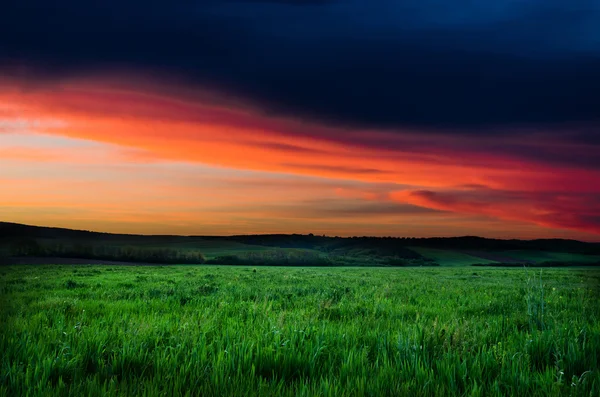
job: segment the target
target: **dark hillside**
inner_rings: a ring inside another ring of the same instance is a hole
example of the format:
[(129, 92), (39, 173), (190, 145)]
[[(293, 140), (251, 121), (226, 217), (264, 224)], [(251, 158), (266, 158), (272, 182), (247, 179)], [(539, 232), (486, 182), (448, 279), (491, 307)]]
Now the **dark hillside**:
[[(0, 256), (36, 256), (86, 258), (125, 261), (178, 263), (201, 263), (205, 258), (211, 262), (262, 263), (286, 262), (301, 264), (311, 261), (320, 264), (335, 263), (339, 265), (428, 265), (451, 262), (456, 264), (485, 262), (508, 263), (559, 263), (574, 262), (596, 263), (600, 257), (600, 243), (589, 243), (572, 240), (551, 239), (529, 240), (513, 240), (490, 239), (472, 236), (444, 238), (351, 237), (332, 237), (315, 235), (288, 234), (220, 236), (192, 236), (116, 234), (0, 222)], [(258, 250), (267, 250), (262, 253), (254, 252)]]

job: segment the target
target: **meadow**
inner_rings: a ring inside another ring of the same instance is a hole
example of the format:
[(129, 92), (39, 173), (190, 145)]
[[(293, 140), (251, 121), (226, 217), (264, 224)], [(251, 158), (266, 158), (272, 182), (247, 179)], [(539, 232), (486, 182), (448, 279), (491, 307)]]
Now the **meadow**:
[(112, 396), (119, 395), (164, 396), (240, 396), (263, 395), (304, 396), (596, 396), (600, 395), (600, 268), (529, 269), (454, 267), (397, 268), (193, 266), (21, 265), (0, 267), (0, 396)]

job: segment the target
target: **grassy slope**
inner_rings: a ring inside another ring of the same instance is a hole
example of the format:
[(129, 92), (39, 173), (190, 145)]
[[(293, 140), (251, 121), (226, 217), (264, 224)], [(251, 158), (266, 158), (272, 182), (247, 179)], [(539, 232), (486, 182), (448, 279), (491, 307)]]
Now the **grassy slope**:
[(556, 261), (575, 262), (588, 263), (600, 261), (600, 256), (576, 254), (572, 253), (547, 252), (543, 251), (536, 251), (517, 250), (513, 251), (505, 251), (499, 254), (519, 260), (535, 262)]
[[(188, 241), (166, 241), (162, 240), (152, 241), (143, 241), (135, 242), (135, 246), (157, 248), (167, 248), (185, 250), (200, 250), (207, 258), (211, 258), (224, 255), (233, 255), (239, 253), (269, 250), (269, 247), (250, 245), (222, 239), (207, 239), (195, 238)], [(120, 242), (108, 242), (107, 245), (126, 246), (132, 244), (126, 241)]]
[(0, 352), (0, 395), (14, 396), (29, 395), (184, 395), (186, 391), (205, 396), (266, 395), (300, 396), (399, 395), (421, 396), (600, 395), (600, 341), (599, 270), (543, 270), (545, 316), (528, 315), (528, 305), (534, 312), (540, 302), (539, 284), (527, 283), (536, 273), (516, 269), (456, 268), (415, 269), (303, 268), (261, 268), (255, 273), (249, 268), (204, 266), (130, 267), (87, 266), (22, 266), (0, 269)]
[(552, 252), (528, 250), (486, 251), (469, 251), (468, 253), (456, 251), (448, 249), (439, 249), (419, 247), (412, 247), (410, 248), (427, 258), (430, 258), (436, 261), (442, 266), (468, 266), (474, 264), (484, 264), (502, 262), (513, 262), (517, 261), (538, 263), (550, 261), (552, 262), (583, 263), (592, 263), (600, 261), (600, 256), (571, 253)]
[(419, 247), (411, 247), (411, 249), (417, 252), (426, 258), (429, 258), (434, 260), (442, 266), (468, 266), (473, 264), (486, 263), (494, 263), (495, 261), (488, 260), (481, 258), (456, 251)]
[[(130, 247), (156, 250), (161, 249), (170, 249), (189, 257), (191, 253), (202, 253), (208, 260), (217, 257), (267, 251), (280, 252), (287, 252), (294, 247), (318, 255), (323, 252), (335, 257), (342, 257), (345, 264), (363, 265), (370, 264), (389, 264), (386, 258), (419, 259), (414, 257), (414, 251), (435, 261), (442, 266), (466, 266), (470, 265), (503, 262), (570, 262), (591, 263), (600, 261), (599, 245), (566, 240), (540, 240), (530, 241), (508, 240), (494, 240), (471, 237), (463, 237), (443, 239), (394, 239), (360, 238), (342, 239), (303, 235), (264, 235), (221, 237), (149, 236), (120, 235), (31, 226), (5, 223), (0, 222), (0, 259), (8, 255), (13, 244), (21, 240), (35, 240), (49, 246), (58, 244), (67, 247), (81, 246), (106, 247)], [(86, 250), (72, 250), (71, 258), (79, 254), (86, 256)], [(103, 259), (119, 259), (103, 255)], [(554, 250), (561, 250), (565, 252), (550, 252)], [(590, 252), (596, 255), (583, 255)], [(193, 259), (182, 261), (190, 263)]]
[[(234, 255), (244, 253), (274, 250), (274, 247), (246, 244), (221, 238), (183, 237), (167, 237), (153, 236), (138, 238), (140, 237), (133, 238), (124, 236), (124, 238), (71, 240), (63, 239), (58, 240), (45, 238), (37, 239), (40, 244), (52, 246), (53, 244), (60, 243), (66, 245), (79, 244), (95, 246), (118, 247), (125, 247), (129, 246), (146, 248), (159, 249), (163, 248), (187, 251), (200, 251), (208, 259), (220, 256), (229, 255)], [(4, 249), (7, 253), (9, 249), (7, 244), (4, 248), (0, 242), (0, 250)], [(276, 248), (279, 250), (291, 250), (284, 248)], [(302, 249), (304, 251), (311, 251), (316, 252), (314, 250)]]

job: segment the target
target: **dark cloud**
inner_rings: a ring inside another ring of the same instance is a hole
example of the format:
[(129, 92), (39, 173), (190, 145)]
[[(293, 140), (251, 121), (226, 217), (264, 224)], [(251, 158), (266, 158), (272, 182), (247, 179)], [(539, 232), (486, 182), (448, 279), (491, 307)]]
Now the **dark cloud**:
[(332, 3), (337, 0), (231, 0), (231, 3), (248, 3), (253, 4), (268, 3), (290, 5), (302, 6), (311, 5), (322, 5)]
[(279, 151), (297, 153), (304, 153), (321, 154), (328, 153), (324, 151), (311, 148), (307, 148), (295, 145), (280, 143), (262, 142), (264, 143), (251, 143), (253, 146), (261, 148), (270, 149), (274, 149)]
[[(193, 84), (212, 86), (251, 99), (271, 112), (329, 122), (341, 125), (392, 128), (405, 127), (450, 130), (492, 131), (489, 127), (528, 124), (582, 123), (596, 126), (600, 121), (600, 6), (594, 0), (544, 0), (481, 2), (462, 1), (446, 3), (431, 0), (265, 1), (191, 1), (76, 1), (8, 0), (0, 8), (0, 65), (24, 78), (55, 78), (121, 68), (177, 75)], [(577, 139), (599, 143), (598, 132), (592, 128)]]
[(388, 203), (375, 203), (347, 205), (338, 203), (333, 206), (321, 208), (318, 206), (312, 210), (315, 217), (325, 216), (331, 216), (346, 217), (350, 218), (358, 216), (386, 216), (409, 215), (417, 215), (436, 214), (442, 212), (437, 210), (408, 204)]
[(342, 173), (346, 173), (350, 175), (359, 174), (370, 174), (368, 175), (388, 174), (388, 172), (383, 170), (373, 168), (357, 167), (335, 166), (324, 165), (302, 164), (286, 163), (281, 165), (283, 166), (301, 170), (313, 170), (331, 172)]
[[(354, 199), (316, 199), (314, 200), (306, 200), (292, 204), (282, 204), (269, 207), (269, 211), (283, 217), (288, 217), (310, 219), (331, 219), (335, 218), (348, 219), (367, 216), (376, 217), (390, 217), (408, 215), (414, 215), (425, 216), (433, 214), (439, 214), (441, 211), (409, 204), (391, 202), (369, 201)], [(256, 206), (255, 211), (264, 211), (264, 206)], [(254, 208), (249, 207), (250, 211)]]

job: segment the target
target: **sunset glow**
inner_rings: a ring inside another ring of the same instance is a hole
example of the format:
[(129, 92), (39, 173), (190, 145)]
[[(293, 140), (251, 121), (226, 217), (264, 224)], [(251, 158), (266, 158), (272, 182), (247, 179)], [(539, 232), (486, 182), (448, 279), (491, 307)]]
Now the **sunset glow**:
[(495, 237), (565, 237), (596, 241), (600, 235), (600, 170), (588, 164), (560, 161), (565, 152), (577, 152), (589, 157), (595, 148), (567, 140), (553, 130), (508, 131), (502, 140), (469, 132), (448, 134), (410, 129), (343, 127), (292, 116), (269, 114), (259, 105), (209, 89), (190, 92), (175, 83), (166, 83), (159, 79), (134, 79), (125, 72), (118, 75), (81, 77), (41, 83), (4, 78), (0, 98), (0, 219), (7, 221), (117, 232), (175, 234), (310, 233), (344, 235), (444, 236), (474, 234)]

